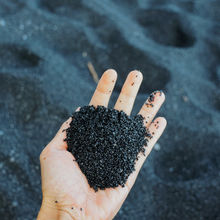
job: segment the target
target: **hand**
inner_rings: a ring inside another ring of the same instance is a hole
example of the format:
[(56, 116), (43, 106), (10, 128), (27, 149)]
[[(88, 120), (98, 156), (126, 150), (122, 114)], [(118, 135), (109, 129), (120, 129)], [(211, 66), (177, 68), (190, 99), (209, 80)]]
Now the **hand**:
[[(139, 113), (145, 118), (145, 125), (149, 130), (153, 137), (153, 138), (149, 140), (145, 155), (140, 154), (139, 160), (135, 163), (136, 171), (130, 175), (124, 187), (110, 188), (96, 192), (89, 186), (86, 178), (81, 171), (72, 154), (67, 151), (67, 144), (63, 141), (66, 136), (66, 132), (61, 132), (68, 127), (71, 120), (71, 118), (65, 122), (51, 142), (45, 147), (40, 156), (42, 183), (43, 200), (41, 209), (37, 219), (92, 219), (96, 220), (103, 219), (112, 219), (119, 210), (133, 185), (142, 165), (166, 127), (166, 119), (159, 117), (152, 121), (165, 99), (164, 93), (159, 92), (155, 92), (155, 98), (151, 103), (154, 105), (149, 105), (149, 98), (144, 104)], [(128, 75), (114, 108), (118, 110), (122, 110), (128, 114), (130, 114), (139, 88), (143, 78), (142, 74), (137, 71), (133, 71)], [(117, 73), (113, 70), (107, 70), (103, 75), (89, 104), (95, 106), (102, 105), (107, 107), (113, 89), (117, 78)]]

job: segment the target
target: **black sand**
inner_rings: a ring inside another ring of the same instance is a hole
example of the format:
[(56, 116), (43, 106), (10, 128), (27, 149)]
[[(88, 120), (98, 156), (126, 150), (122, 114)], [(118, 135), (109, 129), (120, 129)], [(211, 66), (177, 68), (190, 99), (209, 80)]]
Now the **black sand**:
[(115, 68), (120, 75), (111, 102), (112, 107), (127, 74), (130, 70), (137, 69), (143, 71), (144, 79), (132, 113), (136, 114), (151, 91), (164, 88), (167, 98), (166, 103), (159, 113), (167, 117), (168, 123), (166, 131), (145, 163), (135, 184), (125, 203), (115, 219), (124, 220), (147, 219), (156, 220), (171, 219), (175, 220), (184, 219), (220, 219), (219, 209), (220, 205), (220, 137), (220, 88), (220, 5), (219, 1), (195, 0), (184, 1), (166, 0), (93, 0), (89, 1), (69, 0), (0, 0), (0, 213), (1, 219), (35, 219), (41, 202), (39, 155), (44, 146), (48, 143), (64, 120), (79, 106), (87, 105), (96, 86), (87, 68), (87, 61), (91, 61), (99, 75), (108, 68)]
[(151, 135), (146, 129), (143, 122), (143, 117), (139, 115), (130, 118), (125, 112), (107, 108), (100, 106), (96, 108), (93, 106), (85, 106), (80, 108), (80, 111), (74, 112), (72, 116), (72, 120), (68, 129), (66, 129), (67, 137), (64, 141), (67, 141), (68, 149), (74, 156), (81, 170), (85, 175), (90, 186), (96, 191), (99, 189), (103, 190), (107, 188), (114, 188), (121, 185), (123, 188), (129, 176), (135, 169), (135, 164), (138, 159), (138, 153), (144, 153), (147, 146), (147, 138), (151, 137)]

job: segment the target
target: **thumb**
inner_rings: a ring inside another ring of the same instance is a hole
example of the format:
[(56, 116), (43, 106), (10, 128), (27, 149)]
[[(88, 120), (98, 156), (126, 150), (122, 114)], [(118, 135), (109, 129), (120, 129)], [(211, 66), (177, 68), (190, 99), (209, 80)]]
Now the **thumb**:
[[(66, 137), (66, 130), (69, 126), (72, 120), (72, 117), (69, 118), (69, 119), (64, 122), (60, 128), (55, 136), (48, 145), (50, 145), (48, 146), (54, 149), (61, 150), (67, 150), (67, 143), (68, 142), (64, 141)], [(79, 107), (75, 110), (78, 111), (80, 110), (80, 107)]]

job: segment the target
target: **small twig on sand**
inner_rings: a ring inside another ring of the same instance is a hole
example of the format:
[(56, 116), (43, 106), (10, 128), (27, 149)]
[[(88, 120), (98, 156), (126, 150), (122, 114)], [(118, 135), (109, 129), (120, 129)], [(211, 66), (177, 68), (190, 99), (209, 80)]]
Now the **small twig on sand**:
[(97, 72), (96, 72), (94, 67), (92, 63), (89, 61), (87, 64), (89, 71), (92, 76), (94, 81), (97, 83), (98, 83), (99, 79)]

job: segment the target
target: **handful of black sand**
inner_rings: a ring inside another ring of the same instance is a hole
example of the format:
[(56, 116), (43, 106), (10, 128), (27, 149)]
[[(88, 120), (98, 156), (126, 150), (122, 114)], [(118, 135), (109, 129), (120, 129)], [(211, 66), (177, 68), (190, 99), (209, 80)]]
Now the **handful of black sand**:
[(95, 190), (109, 188), (111, 187), (124, 186), (129, 176), (135, 169), (135, 164), (140, 152), (144, 153), (144, 148), (147, 144), (147, 140), (146, 137), (151, 135), (147, 131), (143, 123), (143, 117), (139, 115), (132, 117), (128, 116), (125, 112), (106, 108), (102, 106), (95, 107), (93, 106), (80, 107), (80, 111), (73, 113), (70, 126), (66, 131), (67, 135), (66, 142), (67, 140), (68, 149), (74, 156), (81, 170), (85, 175), (90, 186)]

